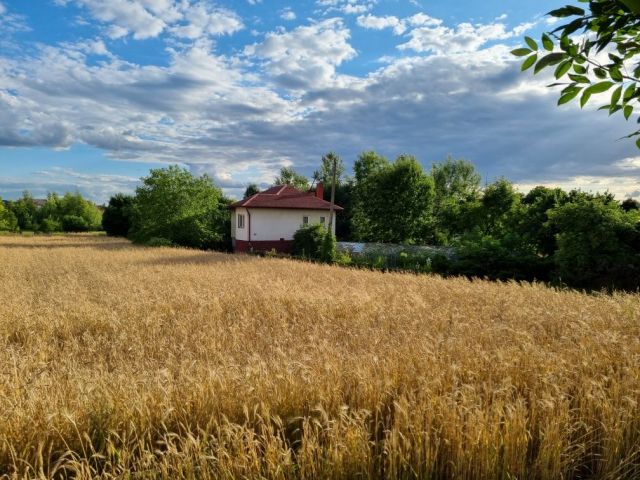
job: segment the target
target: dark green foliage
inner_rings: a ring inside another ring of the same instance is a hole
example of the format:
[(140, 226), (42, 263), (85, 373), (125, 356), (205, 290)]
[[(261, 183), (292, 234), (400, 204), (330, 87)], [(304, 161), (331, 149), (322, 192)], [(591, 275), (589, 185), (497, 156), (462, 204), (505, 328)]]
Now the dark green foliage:
[(82, 216), (76, 215), (64, 215), (61, 220), (61, 224), (63, 231), (68, 232), (84, 232), (89, 231), (90, 227), (86, 220)]
[(508, 224), (518, 209), (521, 199), (520, 195), (515, 190), (510, 182), (502, 178), (491, 184), (486, 187), (483, 193), (481, 203), (481, 208), (478, 213), (480, 217), (478, 221), (484, 234), (497, 236), (504, 234), (509, 226)]
[(243, 198), (247, 198), (251, 196), (260, 192), (260, 190), (257, 184), (253, 183), (250, 183), (246, 188), (244, 193)]
[(568, 203), (550, 212), (550, 221), (560, 232), (557, 237), (558, 247), (554, 257), (558, 279), (568, 285), (585, 288), (618, 288), (635, 289), (640, 287), (640, 216), (636, 210), (625, 214), (616, 203), (607, 202), (600, 198), (582, 198), (573, 203)]
[(558, 188), (552, 189), (542, 186), (538, 186), (531, 190), (528, 194), (523, 197), (522, 203), (525, 208), (521, 209), (515, 223), (515, 229), (523, 238), (527, 242), (533, 247), (535, 251), (541, 255), (547, 256), (552, 255), (556, 248), (556, 236), (559, 232), (555, 225), (548, 223), (548, 213), (550, 210), (563, 205), (568, 201), (568, 196), (565, 192)]
[(130, 237), (136, 242), (145, 243), (154, 238), (164, 238), (178, 245), (197, 248), (206, 248), (227, 249), (230, 242), (230, 213), (227, 207), (229, 203), (208, 176), (195, 177), (188, 171), (177, 166), (171, 166), (167, 168), (151, 170), (150, 175), (143, 179), (143, 184), (137, 188), (133, 211)]
[(331, 232), (327, 230), (324, 235), (321, 246), (320, 251), (320, 260), (326, 263), (331, 263), (335, 260), (336, 256), (336, 238)]
[(626, 212), (628, 212), (634, 210), (640, 210), (640, 202), (632, 198), (626, 198), (621, 204), (621, 208)]
[(7, 207), (13, 214), (16, 218), (18, 229), (22, 231), (38, 231), (38, 210), (33, 198), (29, 192), (25, 191), (20, 199), (8, 203)]
[(462, 159), (458, 160), (449, 157), (444, 163), (437, 163), (432, 166), (431, 176), (433, 177), (435, 190), (434, 207), (433, 214), (435, 227), (434, 239), (435, 243), (446, 245), (470, 229), (474, 223), (473, 215), (479, 207), (480, 191), (480, 176), (476, 171), (474, 165)]
[(102, 213), (93, 203), (83, 198), (80, 193), (67, 193), (61, 197), (56, 194), (49, 194), (46, 203), (39, 209), (30, 193), (25, 192), (19, 200), (8, 203), (8, 208), (12, 211), (16, 218), (19, 230), (49, 233), (61, 231), (76, 232), (97, 230), (101, 228)]
[(302, 227), (294, 233), (293, 240), (293, 254), (304, 258), (315, 259), (320, 259), (322, 254), (322, 250), (327, 231), (321, 224), (310, 224)]
[(115, 236), (127, 236), (131, 225), (131, 217), (133, 212), (134, 198), (133, 196), (119, 193), (111, 197), (102, 217), (102, 227), (108, 235)]
[(146, 246), (153, 247), (171, 247), (175, 245), (172, 241), (165, 238), (157, 237), (152, 237), (144, 243)]
[(6, 207), (4, 202), (0, 197), (0, 231), (8, 231), (12, 232), (18, 230), (18, 223), (16, 218), (13, 212)]
[(516, 236), (497, 238), (488, 235), (474, 238), (466, 238), (457, 249), (457, 255), (454, 261), (449, 264), (445, 273), (473, 277), (481, 277), (496, 280), (505, 280), (512, 279), (524, 281), (550, 281), (553, 264), (550, 259), (538, 256), (531, 248), (523, 248)]
[(306, 191), (310, 188), (309, 181), (305, 176), (298, 173), (291, 167), (282, 167), (279, 175), (274, 180), (274, 185), (288, 185), (296, 188), (302, 191)]
[[(522, 71), (533, 67), (536, 74), (548, 67), (555, 66), (555, 78), (561, 81), (550, 86), (563, 88), (559, 95), (558, 106), (579, 98), (581, 108), (596, 94), (611, 92), (609, 102), (600, 108), (612, 114), (621, 112), (628, 121), (640, 97), (640, 65), (637, 58), (640, 53), (640, 2), (636, 0), (579, 0), (588, 4), (589, 12), (571, 5), (548, 12), (551, 17), (570, 19), (542, 37), (543, 51), (533, 39), (525, 36), (526, 48), (513, 49), (512, 54), (519, 57), (526, 57), (522, 65)], [(640, 148), (640, 129), (628, 136), (638, 138), (636, 143)], [(609, 52), (605, 57), (604, 52)]]
[(425, 174), (421, 166), (413, 156), (399, 156), (392, 165), (382, 158), (366, 153), (356, 163), (356, 187), (357, 201), (354, 207), (353, 219), (354, 235), (360, 240), (393, 243), (422, 243), (432, 235), (432, 213), (434, 193), (434, 186), (432, 178)]

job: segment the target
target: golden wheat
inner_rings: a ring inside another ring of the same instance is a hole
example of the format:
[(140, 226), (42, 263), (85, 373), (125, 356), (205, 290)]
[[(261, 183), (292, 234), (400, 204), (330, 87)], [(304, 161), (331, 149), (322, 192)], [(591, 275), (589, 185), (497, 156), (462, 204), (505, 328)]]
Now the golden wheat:
[(590, 295), (552, 290), (545, 287), (364, 271), (290, 261), (184, 250), (134, 247), (124, 240), (84, 236), (20, 238), (0, 236), (0, 475), (9, 478), (452, 478), (471, 479), (640, 478), (640, 295)]

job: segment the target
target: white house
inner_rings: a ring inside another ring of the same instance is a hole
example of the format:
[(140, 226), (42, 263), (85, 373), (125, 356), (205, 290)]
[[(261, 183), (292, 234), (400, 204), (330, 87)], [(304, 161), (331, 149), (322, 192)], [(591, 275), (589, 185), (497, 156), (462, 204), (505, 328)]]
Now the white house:
[[(235, 203), (230, 206), (233, 212), (231, 230), (233, 247), (235, 252), (266, 251), (273, 249), (282, 252), (287, 252), (291, 251), (294, 233), (303, 225), (317, 223), (329, 225), (330, 202), (323, 200), (323, 184), (319, 184), (314, 192), (303, 192), (291, 186), (276, 186)], [(340, 206), (334, 205), (332, 229), (335, 235), (335, 219), (336, 211), (342, 210)]]

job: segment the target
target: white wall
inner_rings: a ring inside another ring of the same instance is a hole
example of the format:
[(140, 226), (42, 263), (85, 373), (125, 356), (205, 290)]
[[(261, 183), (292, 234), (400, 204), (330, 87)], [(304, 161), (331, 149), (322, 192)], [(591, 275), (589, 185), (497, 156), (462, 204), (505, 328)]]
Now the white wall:
[[(249, 240), (248, 236), (249, 230), (249, 220), (251, 223), (251, 241), (271, 241), (280, 239), (289, 240), (293, 240), (293, 234), (302, 226), (303, 220), (303, 216), (309, 216), (309, 224), (319, 223), (321, 215), (325, 217), (325, 226), (328, 226), (329, 218), (329, 210), (321, 210), (285, 209), (249, 208), (251, 217), (250, 221), (246, 208), (237, 208), (232, 223), (232, 236), (239, 240)], [(235, 228), (238, 214), (245, 214), (245, 229), (240, 229)], [(335, 213), (334, 211), (333, 233), (335, 234)]]
[[(247, 213), (246, 208), (235, 208), (232, 220), (232, 228), (231, 233), (233, 238), (240, 240), (248, 241), (248, 231), (249, 219)], [(245, 215), (244, 228), (241, 229), (237, 228), (237, 214), (241, 214)]]

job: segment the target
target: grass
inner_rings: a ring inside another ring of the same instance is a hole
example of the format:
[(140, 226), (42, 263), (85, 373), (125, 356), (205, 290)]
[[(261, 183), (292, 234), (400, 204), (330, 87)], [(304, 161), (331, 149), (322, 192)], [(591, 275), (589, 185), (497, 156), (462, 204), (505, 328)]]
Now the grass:
[(356, 270), (283, 260), (132, 246), (124, 240), (77, 235), (66, 237), (0, 236), (0, 477), (13, 478), (393, 478), (528, 479), (636, 478), (640, 477), (640, 295), (588, 295), (542, 287)]

